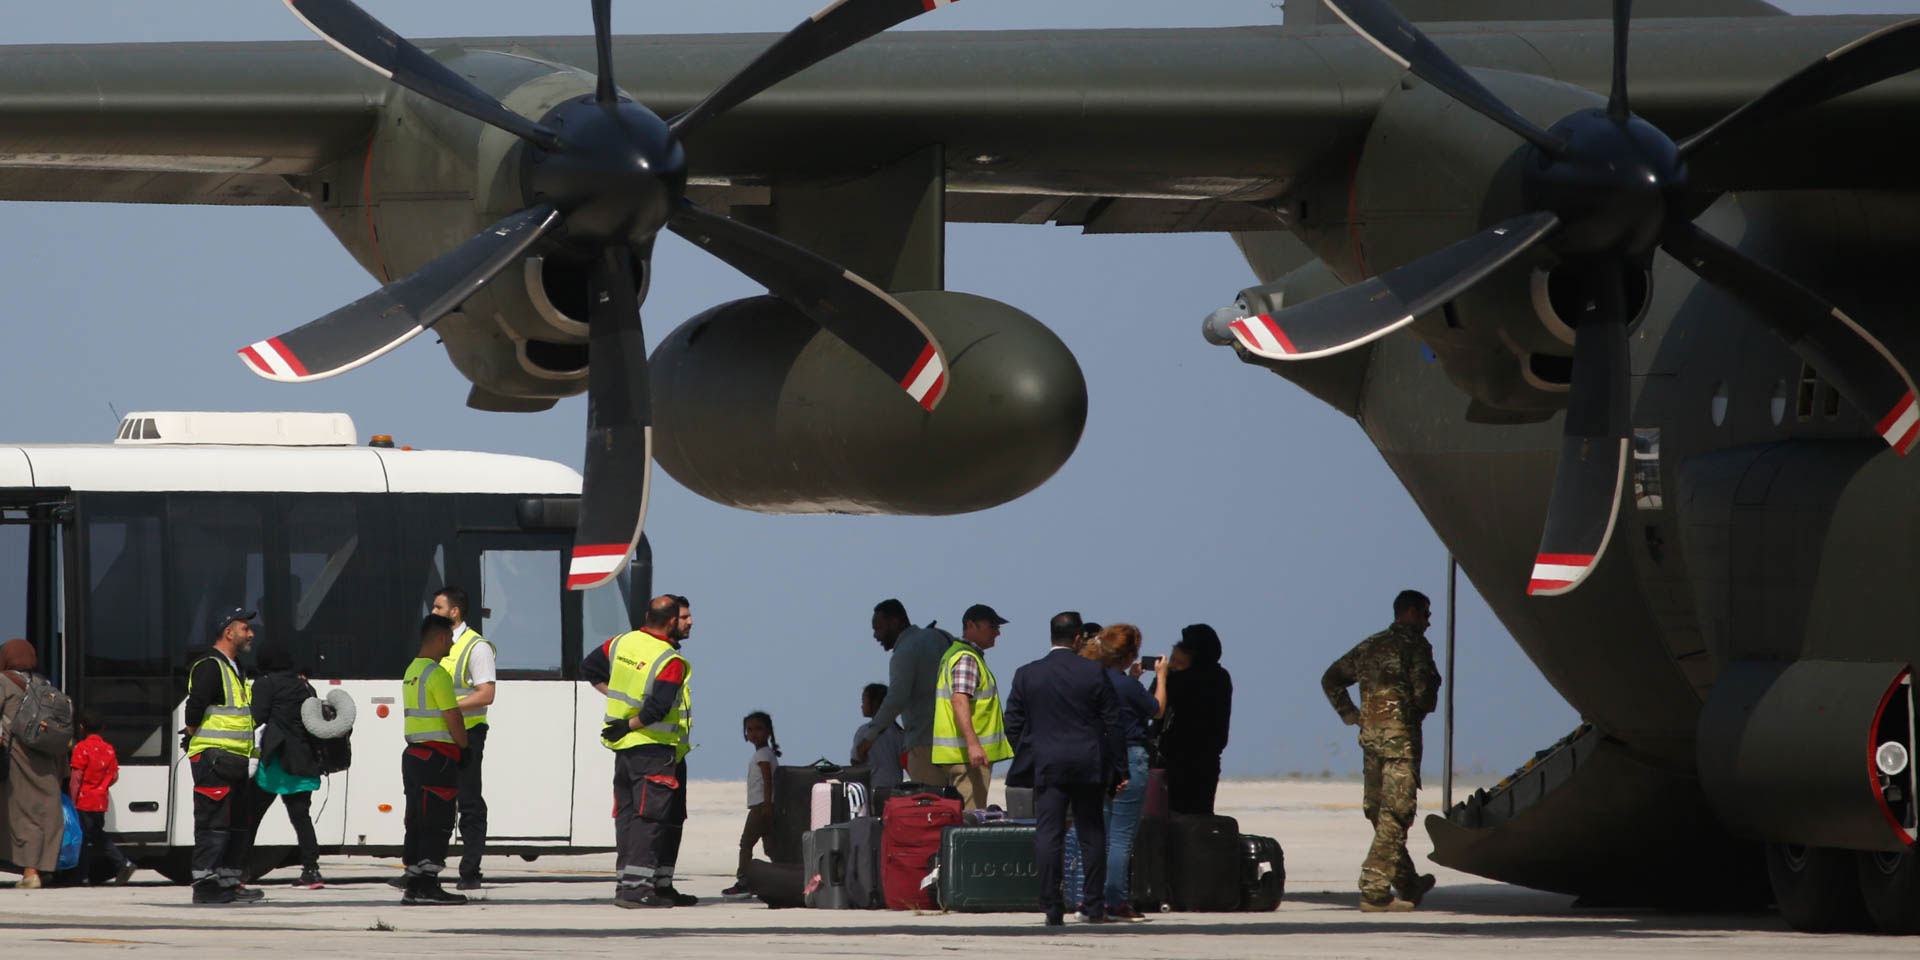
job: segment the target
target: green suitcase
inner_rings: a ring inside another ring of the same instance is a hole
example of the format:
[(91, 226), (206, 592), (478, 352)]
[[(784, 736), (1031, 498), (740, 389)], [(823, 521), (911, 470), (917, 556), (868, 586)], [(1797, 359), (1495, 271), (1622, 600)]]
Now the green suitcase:
[(1035, 848), (1036, 828), (1029, 824), (946, 827), (942, 832), (936, 886), (937, 901), (943, 909), (960, 912), (1039, 912), (1040, 887)]

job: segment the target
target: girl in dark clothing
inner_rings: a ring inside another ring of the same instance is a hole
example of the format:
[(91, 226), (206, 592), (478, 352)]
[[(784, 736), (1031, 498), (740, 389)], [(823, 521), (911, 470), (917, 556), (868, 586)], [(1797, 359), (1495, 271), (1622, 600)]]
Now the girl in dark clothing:
[(1220, 773), (1220, 758), (1228, 742), (1233, 684), (1229, 673), (1220, 664), (1222, 645), (1217, 633), (1205, 623), (1184, 627), (1181, 640), (1175, 647), (1166, 684), (1168, 717), (1158, 748), (1166, 770), (1169, 808), (1175, 813), (1212, 815)]
[(318, 766), (301, 718), (301, 705), (317, 695), (308, 680), (295, 669), (292, 652), (284, 643), (268, 638), (254, 642), (254, 653), (262, 676), (253, 684), (252, 705), (255, 721), (263, 730), (260, 765), (254, 781), (258, 788), (259, 808), (254, 818), (256, 826), (276, 795), (284, 798), (287, 814), (298, 841), (303, 870), (295, 884), (316, 890), (324, 885), (317, 867), (317, 840), (311, 817), (311, 794), (319, 787)]

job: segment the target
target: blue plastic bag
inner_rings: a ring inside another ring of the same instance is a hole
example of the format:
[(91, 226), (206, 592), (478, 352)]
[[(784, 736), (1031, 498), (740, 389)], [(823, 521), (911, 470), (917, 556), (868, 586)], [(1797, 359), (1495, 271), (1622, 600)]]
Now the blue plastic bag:
[(70, 797), (62, 795), (64, 830), (57, 865), (57, 870), (68, 870), (79, 866), (83, 841), (83, 829), (74, 804)]

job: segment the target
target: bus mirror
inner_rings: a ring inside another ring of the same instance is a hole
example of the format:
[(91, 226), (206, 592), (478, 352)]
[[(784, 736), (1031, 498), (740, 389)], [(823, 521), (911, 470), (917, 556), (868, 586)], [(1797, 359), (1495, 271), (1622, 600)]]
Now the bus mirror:
[(521, 529), (540, 530), (572, 530), (578, 526), (580, 510), (580, 498), (576, 496), (561, 497), (526, 497), (519, 500), (516, 511), (517, 520)]

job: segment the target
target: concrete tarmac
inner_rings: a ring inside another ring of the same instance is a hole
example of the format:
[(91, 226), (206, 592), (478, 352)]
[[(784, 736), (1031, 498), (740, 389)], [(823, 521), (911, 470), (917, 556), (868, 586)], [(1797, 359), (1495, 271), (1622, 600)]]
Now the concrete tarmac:
[[(687, 957), (797, 960), (801, 958), (978, 956), (1009, 952), (1112, 958), (1427, 957), (1688, 957), (1913, 956), (1920, 943), (1908, 938), (1797, 935), (1772, 913), (1702, 915), (1575, 908), (1570, 898), (1490, 882), (1428, 864), (1425, 830), (1416, 830), (1412, 851), (1421, 869), (1437, 873), (1440, 885), (1414, 914), (1358, 913), (1357, 872), (1371, 833), (1359, 810), (1359, 785), (1351, 782), (1245, 781), (1223, 783), (1218, 812), (1238, 818), (1243, 832), (1275, 836), (1285, 848), (1288, 874), (1285, 902), (1277, 912), (1254, 914), (1163, 914), (1128, 924), (1045, 928), (1038, 914), (915, 914), (887, 911), (770, 910), (757, 902), (721, 902), (717, 893), (731, 883), (745, 796), (741, 783), (694, 783), (679, 887), (704, 899), (698, 907), (628, 912), (611, 906), (612, 854), (487, 860), (488, 887), (464, 908), (401, 907), (398, 892), (383, 882), (400, 871), (394, 859), (323, 857), (324, 890), (289, 887), (298, 870), (280, 870), (258, 883), (268, 899), (253, 905), (194, 907), (188, 890), (142, 872), (130, 886), (26, 891), (0, 888), (0, 954), (18, 958), (115, 956), (137, 949), (141, 958), (307, 955), (362, 957), (631, 957), (656, 949)], [(1422, 792), (1422, 814), (1438, 805), (1438, 790)], [(509, 812), (496, 802), (496, 821)]]

